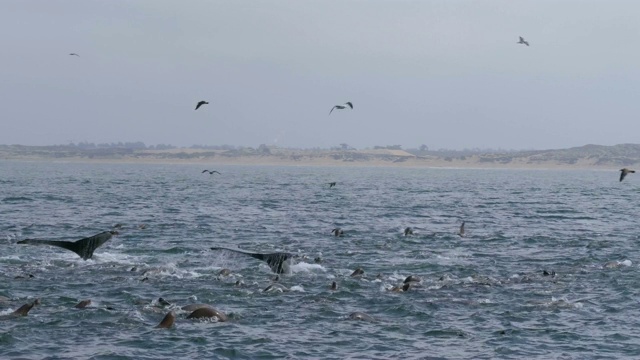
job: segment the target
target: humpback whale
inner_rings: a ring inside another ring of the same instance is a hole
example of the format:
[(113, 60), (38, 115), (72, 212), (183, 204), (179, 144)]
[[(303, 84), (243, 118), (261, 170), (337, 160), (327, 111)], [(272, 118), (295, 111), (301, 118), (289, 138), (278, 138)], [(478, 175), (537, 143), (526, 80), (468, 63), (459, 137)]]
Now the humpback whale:
[(80, 256), (84, 260), (92, 258), (93, 252), (107, 241), (114, 235), (118, 235), (118, 231), (107, 231), (73, 242), (49, 240), (27, 239), (16, 242), (19, 244), (42, 245), (50, 245), (60, 247), (74, 252)]
[(221, 247), (211, 247), (211, 250), (224, 250), (246, 255), (266, 262), (274, 273), (280, 274), (288, 272), (290, 263), (290, 260), (293, 256), (293, 254), (284, 252), (268, 253), (265, 254), (261, 253), (251, 253), (236, 249), (232, 249)]

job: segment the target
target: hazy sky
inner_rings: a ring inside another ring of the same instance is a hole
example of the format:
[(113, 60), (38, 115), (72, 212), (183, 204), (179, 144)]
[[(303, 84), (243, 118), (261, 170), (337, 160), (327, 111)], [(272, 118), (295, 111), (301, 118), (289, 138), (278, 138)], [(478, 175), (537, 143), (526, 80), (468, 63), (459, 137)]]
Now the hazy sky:
[[(261, 143), (292, 147), (332, 147), (344, 142), (357, 148), (399, 144), (406, 148), (427, 144), (432, 149), (494, 148), (517, 149), (563, 148), (591, 143), (607, 145), (640, 141), (640, 1), (487, 0), (393, 1), (270, 0), (266, 1), (59, 0), (1, 0), (0, 5), (0, 31), (3, 40), (0, 55), (0, 144), (42, 145), (84, 141), (95, 142), (141, 141), (148, 145), (167, 143), (179, 146), (232, 144), (258, 147)], [(328, 116), (331, 106), (348, 101), (354, 103), (354, 110), (337, 110)], [(532, 46), (515, 44), (522, 35)], [(211, 102), (194, 112), (198, 100)]]

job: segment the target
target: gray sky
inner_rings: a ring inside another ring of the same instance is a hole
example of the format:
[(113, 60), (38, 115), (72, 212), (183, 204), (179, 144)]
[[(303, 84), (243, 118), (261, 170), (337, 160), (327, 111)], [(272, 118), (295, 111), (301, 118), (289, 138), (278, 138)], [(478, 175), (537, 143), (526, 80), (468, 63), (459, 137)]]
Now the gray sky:
[[(0, 55), (0, 144), (39, 145), (86, 141), (95, 142), (142, 141), (148, 145), (167, 143), (179, 146), (225, 144), (255, 146), (263, 143), (291, 147), (332, 147), (344, 142), (358, 148), (398, 144), (407, 148), (426, 144), (433, 149), (494, 148), (517, 149), (561, 148), (589, 144), (639, 143), (640, 130), (640, 1), (569, 1), (551, 0), (459, 1), (345, 0), (191, 1), (3, 0), (0, 4), (0, 31), (3, 40)], [(355, 110), (337, 110), (328, 116), (331, 106), (352, 100)], [(207, 100), (211, 103), (194, 112), (198, 100)], [(530, 42), (530, 47), (516, 44), (520, 35)]]

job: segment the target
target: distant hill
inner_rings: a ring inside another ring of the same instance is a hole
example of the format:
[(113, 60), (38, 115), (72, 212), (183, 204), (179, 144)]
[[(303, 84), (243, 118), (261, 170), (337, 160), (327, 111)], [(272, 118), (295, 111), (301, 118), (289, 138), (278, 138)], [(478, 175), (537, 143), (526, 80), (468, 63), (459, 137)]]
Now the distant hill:
[(543, 168), (551, 167), (574, 168), (593, 168), (632, 167), (640, 164), (640, 144), (623, 144), (612, 146), (590, 145), (565, 149), (521, 151), (498, 151), (488, 152), (467, 150), (463, 151), (443, 150), (436, 151), (402, 150), (395, 147), (358, 150), (352, 149), (291, 149), (262, 145), (256, 148), (250, 147), (235, 147), (177, 148), (170, 146), (148, 148), (139, 142), (131, 145), (86, 146), (63, 145), (45, 146), (0, 145), (0, 159), (25, 160), (57, 160), (151, 162), (185, 162), (255, 164), (312, 165), (385, 165), (451, 167), (526, 167)]

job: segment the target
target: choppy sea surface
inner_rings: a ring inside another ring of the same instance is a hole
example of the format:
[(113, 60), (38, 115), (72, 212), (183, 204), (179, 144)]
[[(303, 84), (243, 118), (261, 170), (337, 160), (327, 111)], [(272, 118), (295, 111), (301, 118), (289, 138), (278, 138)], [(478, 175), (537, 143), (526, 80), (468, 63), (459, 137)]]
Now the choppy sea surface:
[[(596, 171), (439, 169), (245, 166), (217, 166), (220, 175), (202, 174), (202, 165), (97, 164), (0, 161), (0, 297), (0, 317), (37, 298), (42, 301), (27, 316), (0, 320), (0, 359), (173, 359), (177, 358), (316, 359), (583, 359), (640, 358), (640, 273), (638, 267), (640, 180), (632, 174), (619, 183), (617, 171)], [(93, 258), (85, 261), (71, 251), (55, 247), (15, 244), (25, 238), (74, 241), (112, 228), (121, 223), (120, 234), (95, 251)], [(297, 255), (290, 274), (280, 276), (279, 282), (290, 291), (263, 292), (276, 278), (264, 261), (211, 249), (215, 245), (257, 252), (287, 251)], [(229, 315), (229, 322), (187, 320), (180, 306), (204, 302)], [(412, 274), (422, 280), (406, 292), (388, 291)], [(172, 329), (154, 328), (171, 309), (179, 315)], [(358, 311), (370, 315), (375, 321), (349, 320), (348, 314)], [(87, 309), (75, 309), (74, 305), (85, 298), (93, 301)], [(332, 236), (331, 229), (343, 228), (344, 237)], [(360, 277), (349, 276), (359, 266), (366, 272)], [(413, 227), (414, 236), (403, 236), (404, 227)], [(465, 220), (466, 237), (456, 235)], [(223, 267), (232, 270), (229, 276), (218, 275)], [(338, 284), (338, 291), (328, 289), (333, 280)], [(159, 304), (160, 296), (172, 304)]]

